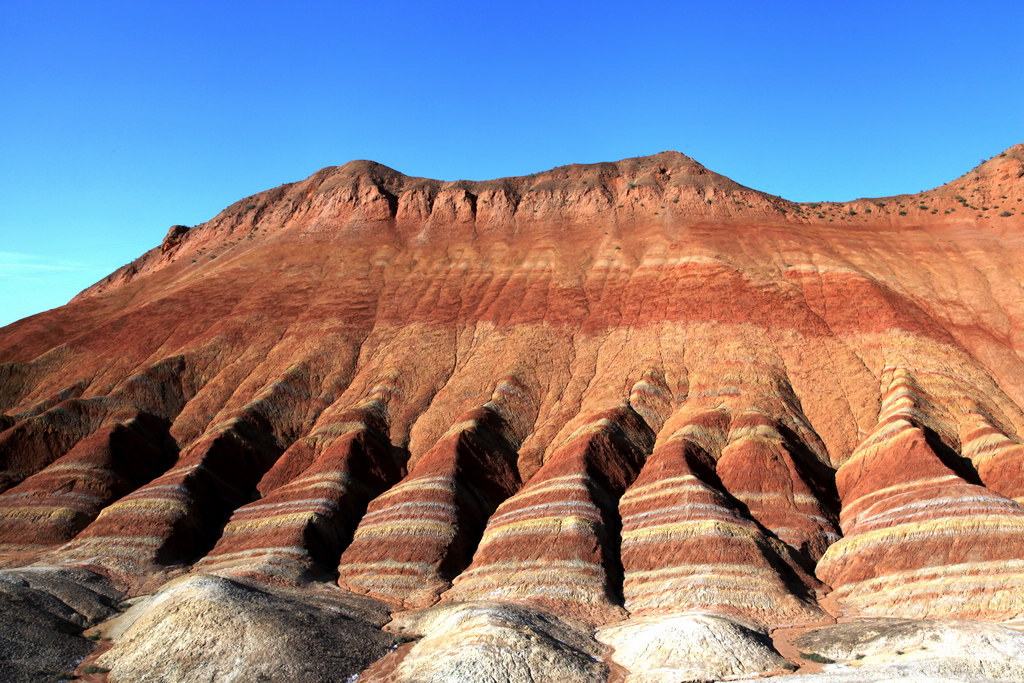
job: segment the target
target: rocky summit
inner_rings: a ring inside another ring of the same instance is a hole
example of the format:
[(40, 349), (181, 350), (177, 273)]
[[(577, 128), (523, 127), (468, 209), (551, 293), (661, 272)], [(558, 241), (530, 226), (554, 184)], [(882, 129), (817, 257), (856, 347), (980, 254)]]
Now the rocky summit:
[(705, 681), (757, 677), (815, 681), (1024, 680), (1024, 309), (1024, 146), (1018, 144), (944, 186), (918, 194), (834, 203), (796, 203), (741, 186), (676, 152), (496, 180), (446, 182), (410, 177), (370, 161), (356, 161), (244, 199), (202, 225), (171, 227), (163, 242), (60, 307), (0, 328), (0, 678), (4, 680), (358, 681)]

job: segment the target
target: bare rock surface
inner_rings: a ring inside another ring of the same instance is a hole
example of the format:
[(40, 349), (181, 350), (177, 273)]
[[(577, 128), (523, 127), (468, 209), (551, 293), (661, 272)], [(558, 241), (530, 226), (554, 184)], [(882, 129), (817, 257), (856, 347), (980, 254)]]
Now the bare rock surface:
[(0, 571), (0, 680), (15, 682), (26, 681), (57, 680), (61, 674), (72, 672), (79, 661), (95, 649), (96, 644), (82, 636), (83, 631), (112, 612), (121, 593), (101, 576), (85, 571), (54, 568), (30, 568)]
[(774, 680), (807, 683), (897, 681), (1024, 681), (1024, 630), (999, 624), (962, 620), (913, 620), (880, 618), (857, 620), (811, 631), (796, 639), (795, 644), (811, 659), (828, 662), (821, 673), (798, 676), (784, 676)]
[(629, 671), (625, 683), (667, 683), (677, 681), (706, 681), (724, 678), (748, 677), (752, 675), (776, 673), (794, 668), (790, 662), (776, 652), (766, 634), (727, 618), (706, 614), (681, 614), (662, 617), (645, 617), (606, 627), (598, 631), (596, 639), (614, 649), (610, 659)]
[(388, 612), (375, 602), (325, 587), (299, 592), (252, 586), (213, 575), (193, 575), (172, 581), (155, 594), (138, 602), (101, 631), (116, 639), (115, 646), (100, 657), (99, 665), (110, 670), (110, 681), (248, 681), (271, 680), (308, 681), (344, 681), (387, 652), (396, 639), (380, 630)]
[(395, 672), (393, 680), (405, 683), (478, 681), (489, 683), (548, 681), (606, 681), (609, 669), (598, 659), (604, 650), (590, 635), (590, 631), (576, 628), (543, 611), (525, 606), (494, 602), (465, 602), (453, 605), (444, 605), (420, 611), (398, 614), (387, 629), (406, 637), (422, 637), (408, 652)]
[[(800, 204), (744, 187), (675, 152), (480, 182), (418, 179), (369, 161), (355, 161), (243, 199), (199, 226), (172, 228), (163, 242), (60, 307), (0, 328), (0, 567), (21, 571), (3, 585), (27, 636), (5, 661), (60, 650), (63, 662), (83, 644), (60, 634), (42, 648), (44, 625), (81, 628), (104, 616), (107, 589), (139, 601), (109, 627), (111, 680), (141, 678), (155, 665), (163, 678), (345, 677), (364, 671), (397, 641), (380, 629), (389, 612), (417, 610), (419, 641), (402, 643), (373, 674), (427, 681), (431, 676), (552, 677), (651, 676), (767, 675), (780, 661), (764, 635), (790, 636), (825, 623), (883, 617), (1011, 622), (1024, 619), (1024, 149), (1018, 144), (941, 187), (912, 195)], [(81, 577), (103, 575), (108, 587), (72, 594)], [(1012, 676), (1014, 670), (966, 668), (964, 676)], [(616, 651), (608, 662), (591, 636), (599, 630)], [(720, 642), (733, 643), (740, 659), (714, 653)]]

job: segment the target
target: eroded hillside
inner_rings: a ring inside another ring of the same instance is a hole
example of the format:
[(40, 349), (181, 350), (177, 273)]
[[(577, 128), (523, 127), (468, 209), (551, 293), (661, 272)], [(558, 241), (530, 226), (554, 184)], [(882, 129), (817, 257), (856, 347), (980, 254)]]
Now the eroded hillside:
[[(334, 662), (339, 679), (417, 680), (486, 669), (498, 679), (604, 679), (611, 672), (644, 680), (779, 674), (803, 664), (780, 636), (849, 619), (868, 625), (894, 616), (959, 639), (973, 636), (941, 625), (950, 618), (1006, 623), (1024, 617), (1024, 268), (1024, 146), (1019, 144), (949, 184), (919, 195), (802, 205), (740, 186), (678, 153), (558, 169), (522, 178), (450, 183), (408, 177), (371, 162), (354, 162), (242, 200), (201, 226), (172, 228), (163, 243), (61, 307), (0, 329), (0, 558), (11, 582), (44, 575), (48, 586), (100, 581), (74, 623), (83, 628), (113, 614), (120, 595), (136, 605), (101, 631), (114, 639), (99, 661), (115, 680), (136, 680), (156, 657), (167, 679), (227, 675), (185, 655), (189, 638), (220, 637), (196, 605), (210, 601), (261, 617), (265, 634), (296, 628), (280, 604), (308, 610), (324, 643), (359, 643), (363, 656)], [(269, 655), (248, 648), (240, 681), (287, 671), (291, 680), (324, 675), (300, 664), (318, 655), (313, 641)], [(349, 623), (338, 636), (317, 611), (325, 601)], [(854, 646), (842, 656), (859, 664)]]

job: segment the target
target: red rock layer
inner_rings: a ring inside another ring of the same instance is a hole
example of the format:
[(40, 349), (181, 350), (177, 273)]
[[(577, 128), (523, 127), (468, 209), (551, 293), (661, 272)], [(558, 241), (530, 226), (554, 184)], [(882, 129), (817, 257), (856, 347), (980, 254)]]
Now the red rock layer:
[(311, 434), (292, 445), (257, 486), (264, 494), (261, 498), (236, 509), (215, 546), (194, 568), (196, 572), (240, 575), (269, 581), (294, 583), (333, 571), (337, 565), (342, 548), (350, 538), (369, 501), (399, 479), (399, 469), (394, 459), (387, 436), (386, 388), (382, 388), (352, 409), (325, 413)]
[(7, 427), (0, 423), (0, 492), (42, 470), (65, 454), (77, 443), (91, 434), (102, 426), (111, 427), (128, 422), (142, 413), (172, 420), (186, 402), (186, 391), (182, 385), (183, 364), (181, 358), (173, 357), (154, 364), (126, 378), (103, 397), (80, 398), (85, 382), (78, 383), (71, 388), (40, 401), (20, 412), (17, 417), (6, 417)]
[(621, 613), (621, 566), (619, 558), (620, 521), (616, 510), (618, 499), (637, 475), (653, 443), (653, 433), (640, 416), (627, 405), (592, 416), (589, 422), (577, 429), (532, 478), (521, 491), (501, 505), (489, 521), (471, 566), (457, 578), (451, 590), (444, 597), (445, 601), (488, 600), (527, 602), (589, 622), (601, 622)]
[(618, 507), (622, 520), (622, 556), (625, 606), (631, 615), (648, 616), (696, 611), (717, 613), (765, 628), (819, 621), (826, 615), (816, 606), (815, 595), (822, 587), (791, 554), (792, 550), (743, 512), (735, 500), (724, 492), (715, 472), (715, 461), (699, 444), (704, 430), (722, 420), (723, 415), (702, 415), (658, 443), (636, 481), (623, 496)]
[(832, 595), (846, 615), (1002, 619), (1024, 616), (1024, 507), (965, 478), (977, 479), (963, 461), (917, 418), (928, 401), (906, 370), (891, 371), (878, 426), (837, 473), (837, 484), (842, 501), (841, 525), (845, 536), (830, 547), (817, 565), (818, 576), (834, 588)]
[(746, 507), (752, 517), (798, 551), (811, 567), (840, 535), (835, 523), (837, 503), (831, 484), (831, 473), (798, 438), (792, 431), (757, 411), (746, 411), (733, 419), (729, 435), (729, 445), (722, 451), (716, 470), (726, 490)]
[(398, 603), (410, 608), (429, 606), (450, 585), (450, 581), (468, 564), (485, 523), (499, 503), (518, 489), (521, 483), (516, 467), (515, 436), (496, 405), (488, 404), (463, 415), (434, 446), (418, 460), (409, 475), (388, 491), (371, 502), (339, 564), (339, 585), (351, 591)]
[(214, 426), (181, 455), (171, 469), (155, 480), (104, 509), (100, 516), (59, 552), (64, 561), (85, 560), (117, 569), (138, 572), (157, 564), (168, 564), (191, 560), (209, 550), (232, 510), (250, 499), (260, 478), (271, 466), (283, 450), (275, 438), (273, 421), (289, 413), (284, 406), (308, 403), (309, 389), (300, 373), (280, 379), (268, 386), (239, 412)]
[[(715, 463), (716, 479), (671, 459), (663, 471), (697, 477), (680, 512), (656, 495), (651, 504), (685, 521), (731, 519), (768, 545), (720, 539), (687, 562), (714, 565), (717, 547), (739, 566), (786, 542), (807, 566), (837, 533), (833, 472), (853, 457), (884, 474), (856, 483), (856, 466), (843, 469), (844, 493), (876, 486), (879, 499), (922, 486), (905, 470), (891, 473), (868, 457), (870, 433), (897, 456), (932, 462), (920, 440), (885, 444), (888, 403), (879, 426), (880, 380), (897, 367), (919, 378), (914, 407), (904, 415), (968, 497), (983, 497), (991, 510), (1022, 494), (1018, 449), (1024, 429), (1024, 294), (1019, 275), (1024, 252), (1024, 147), (1019, 145), (948, 185), (919, 195), (819, 205), (796, 204), (741, 187), (676, 154), (558, 169), (521, 178), (450, 183), (407, 177), (370, 162), (355, 162), (240, 201), (200, 227), (173, 230), (163, 244), (62, 307), (0, 329), (0, 490), (41, 474), (60, 479), (60, 460), (88, 436), (146, 413), (167, 421), (180, 458), (168, 472), (111, 504), (67, 546), (42, 553), (43, 562), (100, 564), (139, 579), (172, 563), (177, 570), (217, 547), (207, 566), (288, 582), (330, 568), (357, 524), (341, 580), (388, 599), (429, 602), (469, 563), (492, 509), (524, 481), (537, 488), (538, 510), (522, 498), (511, 511), (544, 520), (535, 531), (488, 535), (466, 580), (467, 595), (512, 595), (516, 584), (500, 563), (527, 568), (549, 559), (573, 564), (578, 588), (530, 574), (521, 593), (597, 620), (620, 606), (616, 500), (635, 475), (651, 435), (605, 452), (595, 436), (596, 456), (561, 451), (571, 435), (610, 406), (627, 406), (667, 443), (682, 427)], [(949, 503), (951, 512), (920, 534), (891, 515), (907, 548), (897, 574), (859, 577), (856, 557), (882, 529), (859, 532), (853, 515), (843, 517), (853, 537), (821, 560), (852, 600), (884, 609), (863, 581), (911, 582), (912, 571), (939, 572), (921, 534), (973, 540), (978, 551), (942, 577), (992, 573), (1000, 601), (1016, 558), (993, 570), (981, 569), (994, 536), (981, 528), (1013, 514), (977, 517)], [(388, 383), (387, 424), (351, 437), (346, 415)], [(412, 474), (379, 496), (359, 521), (361, 503), (385, 485), (383, 446), (385, 436), (393, 465)], [(543, 506), (582, 510), (553, 548)], [(764, 576), (781, 616), (804, 594), (779, 571), (782, 588)], [(933, 601), (937, 611), (970, 612), (962, 603)], [(752, 621), (777, 607), (745, 606)], [(461, 415), (477, 419), (479, 428), (455, 427)], [(903, 542), (878, 541), (880, 557)]]
[(39, 415), (22, 420), (0, 433), (0, 490), (6, 490), (43, 469), (69, 450), (73, 445), (99, 427), (103, 420), (101, 408), (94, 402), (77, 399), (69, 399)]
[(965, 432), (962, 437), (962, 452), (964, 457), (969, 458), (981, 481), (991, 490), (1024, 505), (1024, 445), (1012, 439), (1001, 429), (994, 424), (995, 420), (979, 408), (970, 412), (974, 420), (965, 420)]
[(141, 415), (129, 421), (102, 427), (77, 443), (69, 452), (47, 468), (0, 495), (0, 554), (6, 555), (53, 546), (70, 540), (111, 503), (157, 476), (174, 461), (173, 442), (168, 436), (166, 423), (152, 416)]

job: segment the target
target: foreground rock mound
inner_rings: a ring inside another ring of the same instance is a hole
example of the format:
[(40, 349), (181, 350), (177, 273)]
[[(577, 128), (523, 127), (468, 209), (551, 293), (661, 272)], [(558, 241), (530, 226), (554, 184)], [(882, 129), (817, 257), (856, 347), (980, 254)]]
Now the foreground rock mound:
[[(0, 564), (19, 578), (7, 583), (9, 629), (24, 629), (28, 646), (6, 641), (11, 678), (55, 664), (110, 667), (112, 680), (229, 678), (429, 680), (485, 674), (497, 680), (769, 676), (810, 669), (789, 637), (841, 621), (844, 628), (885, 617), (1001, 623), (1024, 620), (1024, 218), (1024, 146), (1016, 146), (942, 187), (917, 195), (800, 205), (738, 185), (678, 153), (562, 168), (519, 178), (441, 183), (359, 160), (241, 200), (200, 226), (174, 226), (159, 245), (59, 308), (0, 329)], [(53, 602), (84, 576), (103, 583), (97, 609)], [(128, 614), (100, 628), (114, 641), (101, 653), (83, 636), (125, 597), (138, 601)], [(63, 588), (40, 588), (22, 572), (58, 572)], [(964, 675), (1013, 676), (997, 666)], [(812, 675), (847, 676), (838, 666)]]
[(780, 677), (778, 681), (799, 681), (803, 683), (862, 683), (897, 680), (939, 682), (968, 681), (1018, 681), (1024, 679), (1024, 631), (995, 624), (958, 620), (905, 620), (892, 618), (857, 621), (812, 631), (798, 638), (796, 642), (806, 657), (828, 663), (820, 674)]
[(26, 569), (0, 571), (0, 679), (11, 682), (53, 680), (69, 677), (76, 664), (95, 648), (95, 644), (82, 636), (83, 632), (114, 612), (121, 593), (101, 576), (86, 571), (39, 567)]
[(767, 635), (721, 617), (705, 615), (681, 615), (660, 618), (656, 617), (633, 619), (624, 624), (608, 627), (598, 632), (598, 640), (614, 648), (613, 661), (629, 671), (624, 683), (668, 683), (676, 681), (701, 681), (747, 677), (758, 674), (773, 674), (796, 668), (773, 648)]
[(199, 575), (171, 582), (155, 594), (133, 605), (132, 609), (105, 627), (105, 632), (116, 639), (114, 647), (99, 658), (99, 664), (110, 671), (111, 680), (236, 681), (278, 680), (301, 681), (347, 680), (387, 653), (396, 639), (379, 630), (387, 618), (387, 611), (369, 601), (322, 589), (296, 592), (258, 588), (216, 577)]
[(608, 668), (597, 659), (604, 649), (591, 638), (588, 631), (581, 631), (542, 611), (506, 604), (490, 602), (467, 602), (456, 605), (437, 607), (424, 611), (403, 614), (388, 625), (388, 629), (403, 636), (420, 638), (407, 652), (394, 672), (395, 680), (406, 682), (432, 681), (457, 683), (463, 681), (508, 681), (514, 683), (550, 680), (557, 681), (603, 682), (607, 680)]

